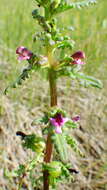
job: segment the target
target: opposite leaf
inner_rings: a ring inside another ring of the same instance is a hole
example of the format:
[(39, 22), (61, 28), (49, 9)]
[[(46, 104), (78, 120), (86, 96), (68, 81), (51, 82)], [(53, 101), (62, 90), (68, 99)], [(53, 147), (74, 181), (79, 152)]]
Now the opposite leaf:
[(62, 161), (65, 162), (68, 160), (67, 145), (65, 138), (66, 137), (62, 134), (54, 134), (54, 138), (53, 139), (55, 146), (56, 149), (59, 154)]
[(103, 86), (103, 85), (100, 80), (97, 79), (91, 76), (88, 76), (82, 73), (77, 73), (75, 74), (77, 79), (81, 79), (82, 84), (87, 87), (88, 86), (94, 86), (92, 87), (100, 88), (100, 90)]
[(85, 0), (81, 2), (70, 3), (68, 4), (69, 3), (64, 3), (60, 4), (60, 5), (56, 10), (55, 8), (54, 14), (56, 14), (69, 10), (73, 8), (80, 8), (78, 9), (82, 8), (90, 6), (89, 5), (97, 3), (96, 2), (96, 0)]

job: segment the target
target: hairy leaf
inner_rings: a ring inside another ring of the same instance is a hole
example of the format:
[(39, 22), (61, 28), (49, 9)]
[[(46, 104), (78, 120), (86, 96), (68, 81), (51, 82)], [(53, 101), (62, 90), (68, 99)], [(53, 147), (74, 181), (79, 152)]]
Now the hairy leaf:
[(72, 49), (74, 46), (74, 41), (72, 40), (64, 40), (61, 42), (57, 43), (56, 47), (57, 45), (57, 48), (62, 48), (63, 49), (67, 48)]
[(71, 120), (69, 120), (65, 123), (65, 127), (66, 126), (69, 128), (73, 128), (73, 129), (78, 127), (78, 123)]
[(69, 3), (71, 4), (66, 3), (60, 4), (58, 8), (56, 10), (55, 8), (54, 14), (57, 14), (68, 10), (74, 8), (80, 8), (78, 9), (82, 8), (87, 7), (92, 4), (95, 4), (96, 2), (96, 0), (85, 0), (81, 2)]
[(100, 89), (104, 86), (103, 85), (100, 80), (97, 79), (91, 76), (88, 76), (82, 73), (77, 73), (75, 74), (77, 78), (77, 79), (81, 79), (82, 84), (87, 87), (88, 86), (92, 86), (97, 88), (101, 88)]
[(23, 141), (23, 146), (28, 149), (30, 149), (35, 152), (39, 152), (43, 150), (44, 146), (44, 141), (42, 137), (38, 137), (34, 134), (30, 134), (32, 135), (26, 135)]
[(62, 134), (55, 134), (54, 137), (54, 141), (55, 147), (60, 156), (60, 157), (63, 162), (66, 162), (68, 159), (67, 148), (67, 144), (65, 138), (66, 137)]
[(33, 70), (37, 70), (39, 68), (38, 64), (37, 66), (33, 65), (30, 64), (27, 68), (23, 69), (23, 71), (22, 72), (16, 80), (16, 81), (11, 84), (5, 89), (4, 94), (6, 95), (10, 87), (11, 88), (15, 88), (19, 85), (22, 85), (22, 81), (28, 79), (29, 78), (31, 73)]

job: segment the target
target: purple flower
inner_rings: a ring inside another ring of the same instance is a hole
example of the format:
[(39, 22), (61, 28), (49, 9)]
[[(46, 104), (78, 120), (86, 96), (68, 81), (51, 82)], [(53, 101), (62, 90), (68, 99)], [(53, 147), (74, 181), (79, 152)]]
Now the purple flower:
[(18, 47), (16, 50), (16, 54), (20, 55), (18, 57), (19, 60), (27, 60), (31, 59), (31, 58), (33, 55), (33, 53), (26, 48), (22, 46)]
[(57, 128), (55, 128), (56, 133), (62, 133), (62, 129), (61, 128), (64, 124), (64, 123), (68, 121), (68, 118), (64, 118), (60, 113), (56, 113), (58, 114), (53, 118), (50, 118), (50, 123)]
[(76, 122), (80, 120), (80, 116), (76, 116), (71, 119), (75, 122)]
[(85, 53), (81, 51), (78, 51), (76, 52), (72, 55), (71, 56), (74, 60), (70, 63), (79, 65), (82, 64), (86, 64), (82, 61), (80, 60), (85, 58)]

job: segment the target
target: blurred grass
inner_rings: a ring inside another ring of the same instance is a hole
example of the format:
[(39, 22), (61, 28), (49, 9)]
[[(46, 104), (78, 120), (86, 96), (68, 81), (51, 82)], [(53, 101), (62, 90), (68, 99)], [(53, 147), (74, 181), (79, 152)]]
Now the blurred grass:
[[(98, 0), (98, 1), (97, 5), (89, 7), (89, 8), (78, 10), (79, 11), (75, 10), (74, 9), (60, 16), (59, 19), (58, 25), (61, 27), (68, 24), (68, 26), (73, 26), (75, 30), (73, 32), (69, 32), (72, 37), (72, 38), (76, 40), (76, 44), (75, 49), (82, 49), (86, 52), (87, 58), (87, 64), (85, 67), (86, 72), (91, 73), (97, 73), (101, 67), (105, 67), (105, 63), (107, 58), (107, 44), (106, 46), (107, 38), (107, 11), (106, 13), (107, 1), (105, 0)], [(22, 45), (23, 45), (30, 48), (36, 51), (38, 48), (38, 44), (36, 45), (32, 43), (32, 37), (35, 32), (39, 30), (38, 26), (32, 18), (31, 13), (33, 9), (35, 6), (35, 2), (32, 0), (33, 1), (25, 0), (27, 1), (17, 0), (17, 3), (13, 0), (10, 1), (6, 0), (2, 1), (0, 0), (0, 47), (1, 61), (7, 61), (11, 63), (16, 60), (15, 49), (16, 51), (17, 46)], [(104, 77), (106, 76), (101, 76)]]

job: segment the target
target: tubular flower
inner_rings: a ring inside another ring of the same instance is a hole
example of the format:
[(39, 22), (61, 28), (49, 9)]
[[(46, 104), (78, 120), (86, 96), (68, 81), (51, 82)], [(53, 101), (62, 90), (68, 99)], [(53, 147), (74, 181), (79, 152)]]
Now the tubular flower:
[(64, 124), (64, 123), (68, 121), (68, 118), (64, 118), (60, 113), (56, 113), (58, 114), (53, 118), (50, 118), (50, 122), (54, 127), (55, 125), (55, 132), (59, 134), (62, 133), (62, 129), (61, 128)]
[(78, 51), (76, 52), (72, 55), (71, 56), (74, 60), (70, 63), (80, 65), (82, 64), (86, 64), (82, 61), (80, 60), (85, 58), (85, 53), (81, 51)]
[(75, 122), (76, 122), (80, 120), (80, 116), (76, 116), (71, 119)]
[(31, 58), (33, 55), (33, 53), (26, 48), (22, 46), (18, 47), (16, 50), (16, 54), (20, 55), (18, 57), (19, 60), (27, 60), (31, 59)]

